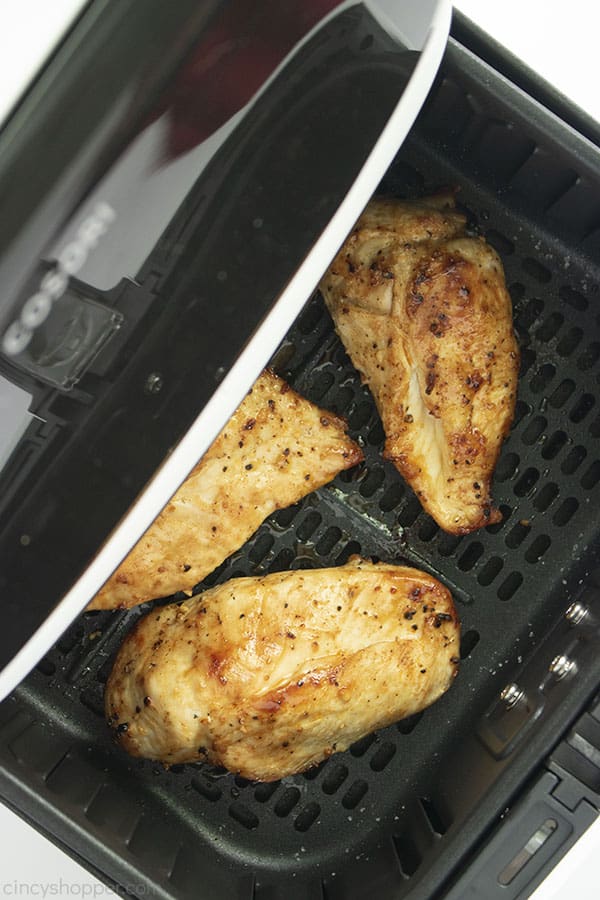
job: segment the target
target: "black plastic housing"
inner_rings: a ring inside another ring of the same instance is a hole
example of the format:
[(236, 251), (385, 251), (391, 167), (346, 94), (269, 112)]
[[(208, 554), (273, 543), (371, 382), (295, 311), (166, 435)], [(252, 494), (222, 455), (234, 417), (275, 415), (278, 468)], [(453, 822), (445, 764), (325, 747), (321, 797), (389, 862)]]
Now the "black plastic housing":
[[(381, 460), (382, 430), (371, 397), (352, 368), (318, 296), (310, 300), (273, 362), (278, 371), (311, 400), (348, 417), (351, 433), (364, 443), (366, 463), (263, 525), (249, 543), (203, 583), (291, 567), (337, 565), (353, 553), (411, 563), (436, 573), (453, 592), (463, 624), (461, 671), (451, 691), (430, 710), (366, 738), (312, 771), (271, 785), (258, 785), (205, 766), (162, 767), (132, 760), (113, 745), (102, 715), (102, 691), (119, 640), (148, 606), (123, 613), (95, 613), (81, 617), (36, 670), (0, 708), (0, 794), (4, 800), (112, 885), (143, 889), (153, 897), (217, 900), (346, 900), (482, 896), (481, 884), (494, 886), (488, 896), (525, 897), (597, 813), (600, 778), (590, 767), (598, 718), (593, 700), (600, 685), (598, 592), (593, 577), (600, 563), (600, 306), (600, 150), (457, 42), (451, 39), (437, 82), (416, 124), (380, 187), (386, 192), (414, 198), (440, 186), (456, 186), (473, 223), (502, 256), (523, 358), (516, 418), (495, 474), (494, 497), (504, 514), (503, 522), (461, 539), (441, 533), (393, 468)], [(497, 890), (498, 878), (548, 818), (557, 823), (541, 847), (506, 886)], [(564, 655), (576, 665), (562, 680), (548, 672), (556, 655)], [(569, 624), (564, 613), (578, 597), (590, 612), (579, 624)], [(509, 682), (523, 688), (524, 697), (510, 709), (499, 697)]]

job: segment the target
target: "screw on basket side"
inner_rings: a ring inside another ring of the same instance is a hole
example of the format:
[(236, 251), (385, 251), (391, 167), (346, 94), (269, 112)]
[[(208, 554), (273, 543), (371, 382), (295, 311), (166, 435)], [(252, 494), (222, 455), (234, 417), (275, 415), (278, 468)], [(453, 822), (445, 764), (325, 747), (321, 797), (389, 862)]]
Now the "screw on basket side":
[(575, 601), (570, 604), (565, 613), (565, 616), (568, 622), (573, 625), (578, 625), (588, 616), (589, 610), (584, 604), (579, 601)]
[(564, 654), (559, 654), (551, 661), (549, 668), (550, 673), (559, 681), (565, 678), (567, 675), (572, 674), (576, 671), (576, 664), (574, 661)]
[(519, 687), (516, 683), (510, 683), (504, 687), (499, 696), (509, 710), (512, 708), (521, 700), (525, 697), (525, 693), (523, 689)]

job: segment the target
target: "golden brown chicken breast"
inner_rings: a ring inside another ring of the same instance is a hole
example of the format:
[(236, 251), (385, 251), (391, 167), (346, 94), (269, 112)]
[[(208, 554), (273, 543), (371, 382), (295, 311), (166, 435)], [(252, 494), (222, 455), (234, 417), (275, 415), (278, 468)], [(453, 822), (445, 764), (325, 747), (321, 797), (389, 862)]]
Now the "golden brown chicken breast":
[(268, 515), (295, 502), (363, 459), (362, 450), (346, 434), (344, 421), (303, 398), (272, 372), (265, 371), (204, 456), (147, 531), (89, 605), (88, 609), (109, 609), (130, 607), (148, 600), (191, 589), (245, 543)]
[(261, 577), (234, 579), (183, 602), (156, 609), (142, 619), (120, 647), (105, 693), (106, 715), (122, 746), (131, 754), (171, 764), (200, 761), (221, 765), (250, 779), (270, 781), (308, 768), (369, 732), (429, 706), (448, 689), (457, 671), (459, 644), (459, 624), (449, 591), (432, 577), (415, 569), (354, 559), (340, 568), (284, 572)]
[(376, 199), (371, 201), (322, 281), (321, 289), (339, 335), (354, 364), (373, 393), (386, 432), (385, 454), (415, 491), (426, 511), (449, 533), (463, 534), (499, 520), (500, 514), (491, 506), (490, 483), (503, 441), (514, 417), (519, 357), (513, 326), (511, 305), (499, 256), (482, 238), (465, 235), (465, 218), (454, 209), (454, 195), (442, 195), (416, 202)]

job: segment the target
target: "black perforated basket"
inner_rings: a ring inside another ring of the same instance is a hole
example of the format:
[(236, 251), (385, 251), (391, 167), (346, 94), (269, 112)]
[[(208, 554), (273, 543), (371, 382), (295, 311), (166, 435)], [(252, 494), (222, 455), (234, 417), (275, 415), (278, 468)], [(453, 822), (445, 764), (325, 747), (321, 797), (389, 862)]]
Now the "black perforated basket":
[[(365, 738), (312, 771), (271, 784), (256, 784), (204, 765), (163, 768), (148, 761), (134, 761), (114, 746), (103, 718), (102, 689), (121, 638), (145, 609), (83, 615), (0, 710), (0, 791), (4, 799), (112, 885), (163, 898), (348, 900), (465, 895), (481, 860), (491, 863), (498, 846), (508, 848), (487, 873), (488, 896), (525, 896), (587, 823), (574, 784), (581, 784), (593, 819), (600, 779), (595, 763), (600, 727), (591, 706), (578, 744), (569, 731), (600, 686), (600, 660), (592, 574), (598, 565), (600, 454), (600, 152), (591, 144), (456, 42), (451, 40), (439, 78), (411, 134), (381, 185), (384, 192), (412, 198), (441, 186), (459, 186), (459, 199), (474, 225), (501, 254), (513, 303), (522, 359), (517, 415), (497, 468), (493, 492), (504, 521), (467, 537), (442, 533), (392, 466), (381, 460), (383, 432), (371, 398), (345, 354), (319, 295), (311, 299), (278, 353), (273, 364), (303, 395), (348, 418), (351, 434), (364, 444), (365, 462), (291, 508), (279, 512), (199, 588), (236, 576), (305, 567), (340, 565), (353, 553), (413, 564), (436, 574), (453, 591), (462, 621), (461, 671), (451, 691), (429, 710)], [(498, 824), (509, 806), (523, 826), (524, 841), (535, 832), (536, 811), (529, 832), (522, 799), (533, 796), (543, 805), (560, 804), (553, 833), (536, 857), (502, 885), (499, 874), (513, 851)], [(548, 669), (560, 654), (574, 665), (561, 677)], [(579, 598), (588, 615), (564, 619), (565, 610)], [(522, 693), (513, 706), (499, 698), (509, 683)]]

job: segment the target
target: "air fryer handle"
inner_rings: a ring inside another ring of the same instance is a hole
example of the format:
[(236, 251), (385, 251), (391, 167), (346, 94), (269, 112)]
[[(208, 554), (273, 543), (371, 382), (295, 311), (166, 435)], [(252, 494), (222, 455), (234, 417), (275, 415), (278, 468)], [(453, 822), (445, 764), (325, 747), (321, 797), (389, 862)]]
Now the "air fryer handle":
[(598, 817), (598, 809), (587, 799), (583, 798), (571, 809), (556, 798), (555, 794), (562, 780), (557, 774), (546, 770), (528, 789), (497, 827), (491, 838), (479, 851), (474, 861), (445, 896), (445, 900), (473, 900), (501, 898), (505, 900), (526, 900), (573, 845)]

